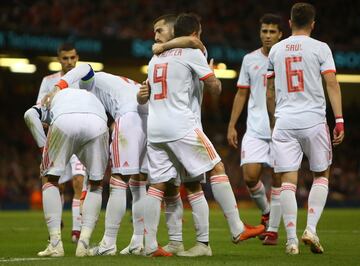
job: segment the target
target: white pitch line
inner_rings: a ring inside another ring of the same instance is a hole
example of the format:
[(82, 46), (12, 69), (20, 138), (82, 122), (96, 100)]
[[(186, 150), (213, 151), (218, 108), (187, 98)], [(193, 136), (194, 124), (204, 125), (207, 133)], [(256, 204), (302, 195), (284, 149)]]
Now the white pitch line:
[(14, 262), (31, 261), (46, 260), (50, 260), (53, 258), (0, 258), (0, 263), (3, 262)]

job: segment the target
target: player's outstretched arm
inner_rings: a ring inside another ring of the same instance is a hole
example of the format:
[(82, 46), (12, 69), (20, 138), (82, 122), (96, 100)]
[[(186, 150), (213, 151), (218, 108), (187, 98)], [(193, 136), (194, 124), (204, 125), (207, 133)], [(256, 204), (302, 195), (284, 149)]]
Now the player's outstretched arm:
[(150, 95), (150, 86), (147, 81), (144, 81), (141, 86), (138, 93), (137, 94), (137, 100), (140, 105), (146, 104), (148, 102)]
[(333, 145), (335, 146), (340, 144), (343, 140), (345, 135), (344, 132), (344, 123), (342, 111), (342, 100), (340, 87), (338, 81), (337, 81), (335, 73), (331, 72), (323, 75), (323, 76), (325, 80), (327, 91), (332, 108), (334, 116), (336, 120), (336, 125), (333, 131)]
[(236, 124), (242, 112), (244, 106), (248, 98), (249, 94), (249, 89), (238, 89), (234, 99), (233, 104), (230, 121), (229, 122), (227, 134), (227, 138), (229, 145), (235, 148), (238, 148), (238, 137), (236, 128)]
[(205, 47), (201, 41), (196, 37), (190, 36), (181, 36), (183, 37), (178, 37), (171, 40), (165, 43), (156, 43), (152, 46), (152, 50), (154, 54), (159, 54), (167, 50), (169, 50), (175, 48), (190, 48), (199, 49), (203, 52), (205, 52)]
[(24, 117), (25, 122), (31, 133), (37, 144), (37, 145), (40, 149), (45, 146), (46, 141), (46, 137), (44, 129), (41, 120), (41, 115), (42, 111), (40, 107), (38, 106), (33, 106), (33, 107), (29, 109), (25, 112)]
[(275, 111), (275, 78), (273, 77), (268, 77), (267, 82), (267, 90), (266, 94), (267, 104), (267, 108), (269, 116), (270, 124), (270, 128), (273, 129), (275, 124), (275, 115), (274, 117)]

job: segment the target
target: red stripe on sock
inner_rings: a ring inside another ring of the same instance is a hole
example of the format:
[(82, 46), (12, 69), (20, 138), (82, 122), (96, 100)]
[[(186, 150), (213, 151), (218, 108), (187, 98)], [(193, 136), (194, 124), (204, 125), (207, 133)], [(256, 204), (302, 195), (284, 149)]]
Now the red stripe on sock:
[(146, 183), (148, 182), (144, 181), (139, 181), (131, 179), (129, 181), (129, 186), (134, 187), (146, 186)]
[(163, 198), (164, 192), (160, 190), (156, 189), (152, 187), (150, 187), (147, 194), (150, 196), (154, 197), (160, 200), (164, 199)]
[(215, 184), (216, 183), (220, 183), (229, 182), (228, 176), (226, 175), (218, 175), (214, 176), (211, 176), (210, 178), (210, 182)]
[(201, 191), (188, 195), (188, 198), (189, 202), (192, 202), (203, 196), (204, 196), (204, 195), (203, 191)]
[(117, 179), (113, 177), (111, 177), (110, 180), (110, 185), (123, 188), (125, 189), (127, 188), (127, 184), (123, 181)]

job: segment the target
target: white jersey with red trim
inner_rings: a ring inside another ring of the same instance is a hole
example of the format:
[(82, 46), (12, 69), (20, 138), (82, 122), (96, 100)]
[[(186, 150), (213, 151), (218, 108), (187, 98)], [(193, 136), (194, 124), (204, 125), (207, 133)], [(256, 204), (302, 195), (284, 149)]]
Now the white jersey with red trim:
[(96, 72), (95, 75), (95, 81), (89, 91), (93, 92), (101, 101), (105, 107), (108, 112), (112, 115), (114, 119), (128, 112), (137, 112), (141, 114), (148, 114), (147, 105), (143, 106), (137, 103), (137, 94), (141, 85), (133, 80), (123, 77), (114, 75), (109, 73), (101, 72)]
[[(61, 72), (57, 72), (57, 73), (52, 74), (44, 77), (41, 83), (38, 95), (36, 102), (37, 105), (41, 103), (42, 98), (53, 89), (56, 84), (60, 81), (61, 77), (62, 77)], [(74, 83), (68, 85), (74, 88), (78, 88), (78, 82), (74, 82)]]
[(268, 77), (275, 75), (275, 83), (276, 105), (275, 115), (276, 119), (276, 127), (280, 129), (297, 129), (308, 128), (326, 121), (325, 113), (326, 103), (321, 75), (330, 72), (336, 72), (335, 66), (332, 54), (329, 46), (325, 43), (304, 35), (292, 36), (274, 45), (270, 51), (269, 58)]
[(214, 74), (207, 63), (206, 59), (200, 50), (187, 48), (185, 49), (177, 48), (166, 51), (158, 56), (154, 56), (149, 63), (148, 78), (151, 90), (149, 105), (148, 130), (148, 140), (154, 143), (171, 141), (179, 139), (183, 137), (197, 125), (197, 117), (192, 110), (191, 105), (194, 89), (194, 75), (198, 75), (199, 79), (203, 80)]
[(103, 119), (107, 123), (107, 118), (104, 107), (97, 97), (88, 91), (71, 88), (68, 89), (60, 91), (55, 95), (51, 103), (50, 109), (51, 115), (50, 113), (52, 123), (60, 116), (64, 114), (77, 113), (91, 113), (96, 115)]
[(147, 105), (139, 105), (137, 101), (137, 93), (141, 85), (134, 80), (104, 72), (100, 72), (94, 73), (90, 65), (85, 64), (76, 67), (61, 78), (69, 84), (80, 80), (79, 86), (81, 89), (85, 89), (95, 94), (102, 103), (109, 114), (115, 119), (128, 112), (137, 112), (141, 114), (148, 114)]
[(246, 133), (251, 136), (256, 138), (267, 139), (271, 139), (271, 134), (269, 120), (266, 103), (266, 76), (268, 64), (268, 58), (262, 53), (261, 48), (246, 55), (243, 60), (237, 85), (238, 89), (250, 89), (250, 94), (248, 102), (247, 127)]

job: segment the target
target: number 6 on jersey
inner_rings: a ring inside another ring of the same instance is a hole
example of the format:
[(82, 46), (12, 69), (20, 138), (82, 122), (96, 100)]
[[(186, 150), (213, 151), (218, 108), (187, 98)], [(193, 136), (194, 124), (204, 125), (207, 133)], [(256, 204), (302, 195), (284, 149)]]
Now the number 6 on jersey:
[(156, 64), (154, 65), (153, 80), (154, 83), (158, 83), (161, 82), (161, 92), (154, 95), (154, 100), (159, 100), (167, 98), (167, 80), (166, 82), (167, 76), (167, 69), (168, 63), (164, 63), (162, 64)]
[[(286, 73), (288, 92), (300, 92), (304, 91), (304, 83), (303, 70), (294, 70), (291, 68), (291, 64), (296, 62), (300, 62), (302, 61), (302, 57), (297, 56), (297, 57), (285, 57)], [(297, 85), (295, 85), (294, 86), (293, 77), (297, 77)]]

